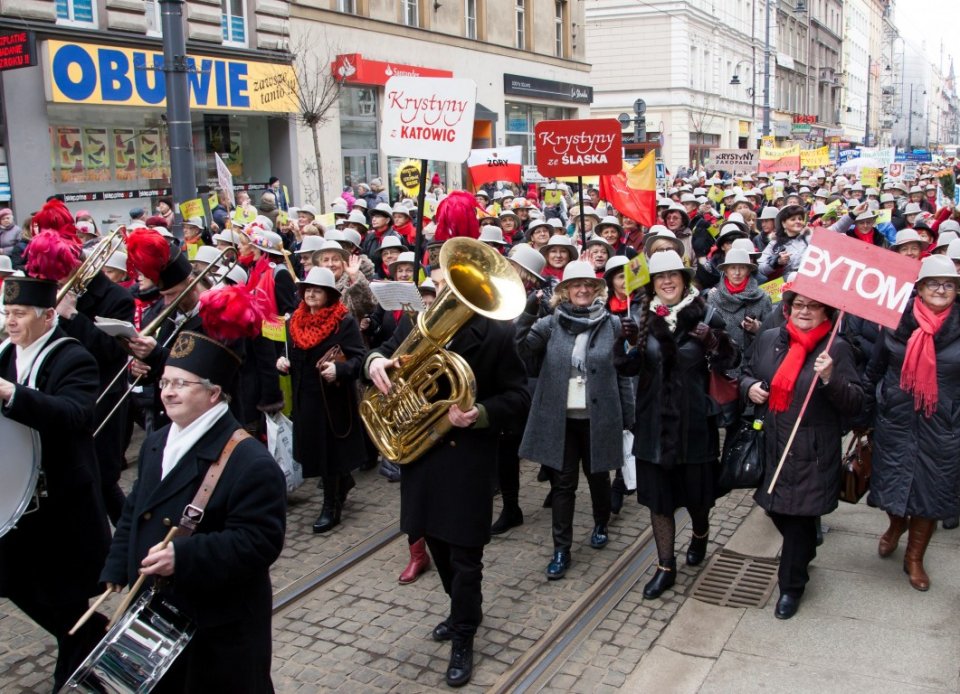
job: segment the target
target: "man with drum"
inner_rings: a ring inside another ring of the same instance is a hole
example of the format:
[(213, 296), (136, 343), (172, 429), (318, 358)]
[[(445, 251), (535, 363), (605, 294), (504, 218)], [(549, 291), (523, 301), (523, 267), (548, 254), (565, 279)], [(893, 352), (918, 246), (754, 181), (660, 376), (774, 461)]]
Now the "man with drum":
[[(147, 437), (139, 455), (138, 479), (128, 498), (100, 579), (115, 591), (146, 574), (145, 586), (157, 585), (159, 597), (191, 618), (198, 629), (189, 643), (154, 692), (256, 693), (273, 691), (270, 677), (272, 596), (269, 569), (283, 547), (286, 516), (286, 488), (283, 473), (263, 446), (243, 433), (238, 444), (230, 442), (241, 427), (230, 413), (225, 399), (241, 364), (234, 352), (201, 332), (181, 331), (170, 350), (158, 385), (166, 412), (172, 423)], [(204, 508), (193, 535), (184, 532), (188, 505)], [(198, 501), (198, 489), (214, 486), (207, 502)], [(219, 481), (210, 481), (208, 470), (223, 465)], [(173, 525), (181, 528), (171, 543), (162, 543)]]
[[(88, 598), (98, 592), (98, 574), (108, 551), (110, 536), (92, 437), (94, 408), (99, 389), (97, 363), (88, 351), (58, 327), (55, 310), (57, 283), (28, 277), (8, 277), (3, 284), (4, 309), (9, 340), (0, 347), (0, 421), (5, 466), (32, 466), (37, 452), (31, 449), (13, 450), (16, 437), (10, 429), (18, 423), (39, 433), (41, 470), (37, 489), (36, 509), (18, 518), (0, 518), (0, 529), (17, 524), (0, 538), (0, 595), (8, 598), (58, 641), (58, 655), (54, 673), (54, 692), (58, 690), (103, 635), (106, 619), (98, 614), (72, 637), (66, 632), (87, 609)], [(13, 490), (4, 485), (0, 495), (29, 499), (34, 489)]]

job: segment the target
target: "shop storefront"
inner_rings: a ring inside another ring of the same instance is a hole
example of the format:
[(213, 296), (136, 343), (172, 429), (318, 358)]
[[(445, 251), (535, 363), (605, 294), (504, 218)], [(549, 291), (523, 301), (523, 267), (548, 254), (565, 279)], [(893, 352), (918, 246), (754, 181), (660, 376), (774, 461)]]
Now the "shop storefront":
[(507, 146), (522, 146), (523, 157), (522, 164), (527, 165), (536, 163), (534, 132), (536, 124), (545, 120), (563, 120), (577, 117), (578, 112), (575, 106), (551, 105), (537, 102), (544, 101), (589, 105), (593, 99), (593, 87), (517, 75), (504, 74), (504, 86), (506, 122), (505, 133)]
[[(125, 219), (131, 207), (153, 208), (157, 196), (169, 193), (170, 168), (165, 109), (166, 89), (162, 69), (163, 55), (159, 49), (66, 41), (51, 38), (40, 43), (40, 66), (16, 72), (19, 81), (39, 86), (43, 102), (10, 98), (21, 92), (4, 79), (4, 106), (11, 182), (18, 215), (26, 215), (52, 193), (60, 193), (75, 209), (80, 203), (102, 222)], [(187, 58), (194, 71), (189, 74), (195, 172), (198, 186), (216, 187), (215, 153), (225, 161), (238, 188), (261, 188), (272, 174), (289, 184), (296, 176), (291, 164), (296, 135), (288, 119), (275, 117), (297, 109), (292, 91), (293, 71), (289, 65), (229, 57), (197, 54)], [(20, 134), (32, 149), (25, 152)]]

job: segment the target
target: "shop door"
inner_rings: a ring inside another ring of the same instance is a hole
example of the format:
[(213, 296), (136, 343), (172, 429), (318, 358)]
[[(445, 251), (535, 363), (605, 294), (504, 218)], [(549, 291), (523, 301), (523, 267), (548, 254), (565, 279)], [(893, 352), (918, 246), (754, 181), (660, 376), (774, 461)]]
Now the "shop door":
[(370, 179), (379, 176), (378, 155), (377, 150), (345, 150), (343, 154), (343, 165), (344, 185), (355, 187), (357, 183), (363, 182), (369, 183)]

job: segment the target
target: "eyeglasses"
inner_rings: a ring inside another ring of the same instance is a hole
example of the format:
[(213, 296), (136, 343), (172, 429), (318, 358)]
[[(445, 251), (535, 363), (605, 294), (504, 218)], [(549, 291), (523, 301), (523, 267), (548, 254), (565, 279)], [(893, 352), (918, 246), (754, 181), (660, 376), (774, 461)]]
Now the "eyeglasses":
[(158, 381), (158, 384), (161, 390), (167, 389), (168, 387), (175, 391), (180, 391), (187, 385), (197, 385), (206, 386), (207, 384), (202, 381), (192, 381), (181, 378), (169, 379), (163, 378)]
[(823, 309), (825, 305), (818, 303), (800, 303), (794, 302), (791, 307), (793, 311), (801, 312), (807, 310), (814, 312)]
[(957, 291), (957, 283), (952, 281), (943, 282), (936, 279), (927, 279), (924, 283), (924, 287), (929, 291), (937, 292), (941, 290), (946, 293), (953, 293)]

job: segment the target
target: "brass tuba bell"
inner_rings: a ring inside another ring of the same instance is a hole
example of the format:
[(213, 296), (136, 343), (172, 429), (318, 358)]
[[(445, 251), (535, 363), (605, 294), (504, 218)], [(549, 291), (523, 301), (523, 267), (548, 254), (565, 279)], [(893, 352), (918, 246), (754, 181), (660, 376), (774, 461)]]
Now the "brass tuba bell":
[(441, 246), (440, 262), (446, 285), (428, 310), (417, 315), (412, 330), (390, 358), (399, 359), (400, 365), (391, 373), (392, 389), (386, 396), (374, 387), (367, 388), (359, 407), (362, 420), (374, 444), (386, 459), (402, 464), (416, 460), (442, 438), (452, 428), (446, 413), (455, 403), (464, 411), (474, 406), (476, 386), (473, 371), (463, 358), (443, 348), (475, 314), (498, 320), (512, 320), (523, 311), (526, 299), (524, 287), (516, 271), (507, 259), (485, 244), (470, 238), (452, 238)]

